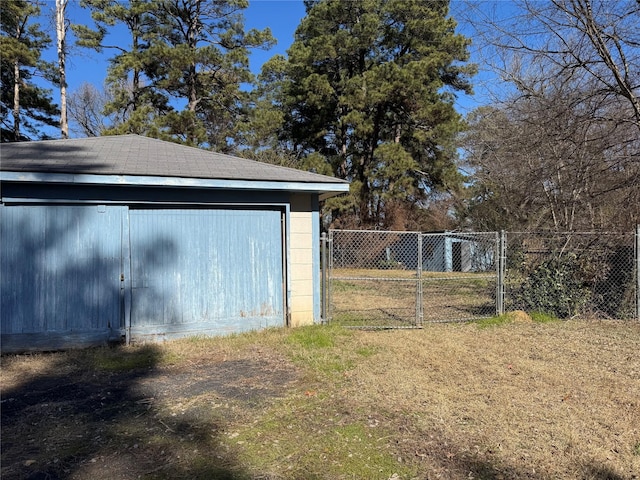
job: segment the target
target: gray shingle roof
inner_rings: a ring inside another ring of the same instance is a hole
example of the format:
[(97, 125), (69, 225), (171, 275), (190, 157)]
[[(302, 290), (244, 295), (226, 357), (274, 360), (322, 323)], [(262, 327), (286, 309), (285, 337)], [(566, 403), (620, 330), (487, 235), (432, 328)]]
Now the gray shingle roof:
[(268, 181), (332, 184), (347, 182), (336, 178), (250, 160), (136, 135), (120, 135), (77, 139), (6, 143), (0, 145), (0, 171), (78, 174), (152, 176), (209, 179)]

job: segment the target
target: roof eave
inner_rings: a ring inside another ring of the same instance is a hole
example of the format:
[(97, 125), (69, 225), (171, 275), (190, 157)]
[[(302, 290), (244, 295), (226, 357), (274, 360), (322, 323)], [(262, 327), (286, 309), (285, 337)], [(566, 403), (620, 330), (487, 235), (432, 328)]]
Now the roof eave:
[(114, 175), (76, 174), (33, 172), (23, 172), (1, 171), (0, 180), (14, 182), (89, 185), (120, 186), (161, 187), (196, 188), (238, 190), (260, 190), (283, 191), (306, 193), (316, 193), (321, 195), (321, 200), (349, 191), (349, 184), (343, 181), (329, 182), (306, 182), (236, 179), (214, 179), (183, 177), (142, 176), (134, 175)]

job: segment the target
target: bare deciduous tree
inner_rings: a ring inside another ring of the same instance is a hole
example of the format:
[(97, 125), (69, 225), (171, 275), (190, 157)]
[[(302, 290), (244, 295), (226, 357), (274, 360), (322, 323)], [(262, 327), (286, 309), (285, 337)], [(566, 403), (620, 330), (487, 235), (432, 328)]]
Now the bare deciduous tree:
[(640, 63), (640, 0), (551, 0), (544, 2), (529, 0), (514, 0), (507, 9), (502, 2), (495, 11), (489, 2), (468, 2), (464, 9), (459, 9), (458, 14), (469, 26), (475, 29), (474, 41), (488, 68), (504, 80), (513, 84), (526, 94), (522, 87), (533, 79), (553, 81), (557, 75), (583, 85), (590, 85), (592, 89), (590, 93), (583, 89), (584, 94), (616, 97), (629, 104), (631, 116), (625, 120), (633, 123), (640, 130), (640, 71), (637, 67)]
[(640, 164), (637, 160), (640, 144), (635, 127), (631, 124), (599, 119), (598, 117), (616, 117), (617, 111), (630, 110), (629, 105), (592, 96), (587, 102), (584, 94), (572, 84), (559, 81), (533, 94), (535, 89), (505, 105), (477, 110), (470, 118), (470, 127), (464, 142), (467, 152), (465, 158), (474, 183), (467, 213), (476, 227), (486, 228), (577, 230), (630, 229), (640, 220), (640, 207), (637, 203), (637, 180), (640, 176)]
[(470, 118), (471, 129), (465, 138), (467, 167), (474, 186), (467, 212), (476, 225), (494, 228), (554, 229), (559, 230), (631, 228), (640, 220), (637, 181), (640, 176), (640, 71), (637, 67), (640, 62), (640, 2), (633, 0), (552, 0), (545, 2), (516, 0), (511, 8), (492, 11), (489, 4), (468, 3), (466, 11), (460, 11), (476, 29), (487, 68), (498, 77), (489, 89), (494, 94), (492, 107), (479, 110)]
[(66, 19), (66, 7), (69, 0), (56, 0), (56, 24), (57, 42), (58, 70), (60, 86), (60, 126), (62, 138), (68, 138), (67, 101), (66, 65), (66, 34), (68, 26)]
[(88, 137), (99, 136), (106, 127), (105, 118), (103, 111), (108, 98), (106, 94), (98, 90), (94, 85), (87, 83), (83, 83), (78, 89), (69, 96), (68, 105), (69, 117), (79, 127), (78, 133)]

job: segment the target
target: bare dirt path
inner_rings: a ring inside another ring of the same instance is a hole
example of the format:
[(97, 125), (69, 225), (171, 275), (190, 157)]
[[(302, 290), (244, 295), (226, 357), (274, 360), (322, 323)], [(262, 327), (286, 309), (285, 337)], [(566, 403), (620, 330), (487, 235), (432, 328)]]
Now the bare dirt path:
[(290, 384), (296, 380), (296, 371), (286, 360), (270, 352), (253, 352), (255, 357), (221, 358), (214, 356), (179, 365), (158, 365), (155, 358), (159, 353), (157, 347), (150, 347), (122, 354), (144, 365), (131, 369), (114, 365), (109, 368), (88, 368), (70, 363), (75, 356), (58, 353), (3, 358), (1, 418), (2, 426), (2, 478), (31, 480), (83, 478), (90, 472), (93, 480), (142, 477), (189, 478), (195, 473), (187, 458), (169, 447), (177, 442), (192, 452), (203, 447), (212, 448), (211, 457), (219, 470), (220, 478), (241, 478), (245, 476), (230, 452), (219, 450), (217, 438), (229, 422), (285, 393)]

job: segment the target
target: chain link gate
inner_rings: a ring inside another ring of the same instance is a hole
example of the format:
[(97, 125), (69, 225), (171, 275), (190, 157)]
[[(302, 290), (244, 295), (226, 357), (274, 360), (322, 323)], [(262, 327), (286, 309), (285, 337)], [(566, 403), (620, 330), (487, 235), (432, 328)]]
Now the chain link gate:
[(501, 261), (499, 236), (496, 232), (484, 233), (439, 233), (366, 231), (354, 230), (329, 230), (328, 242), (328, 269), (322, 274), (327, 276), (326, 306), (323, 310), (324, 318), (344, 326), (374, 328), (419, 328), (426, 322), (464, 321), (492, 316), (501, 311), (502, 286), (498, 280)]

